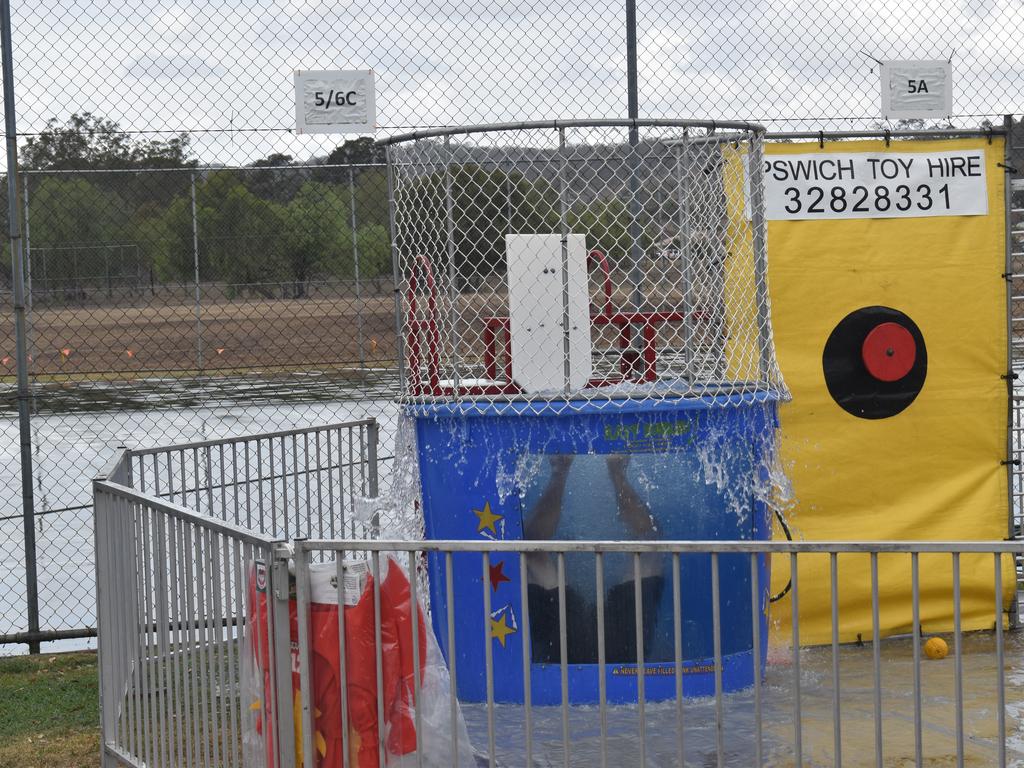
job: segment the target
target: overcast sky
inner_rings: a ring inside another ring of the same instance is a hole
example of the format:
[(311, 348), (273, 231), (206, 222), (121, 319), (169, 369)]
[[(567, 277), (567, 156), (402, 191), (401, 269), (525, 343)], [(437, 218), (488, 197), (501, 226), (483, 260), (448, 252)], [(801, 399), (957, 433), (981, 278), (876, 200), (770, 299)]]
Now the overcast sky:
[[(471, 0), (376, 2), (341, 0), (200, 0), (176, 2), (161, 0), (12, 0), (19, 132), (39, 131), (47, 119), (89, 110), (137, 131), (195, 131), (194, 147), (203, 162), (243, 163), (279, 151), (304, 159), (325, 152), (344, 139), (334, 136), (295, 137), (292, 73), (295, 69), (372, 68), (377, 72), (378, 125), (385, 131), (403, 127), (571, 117), (621, 117), (626, 113), (623, 3), (534, 0), (512, 3)], [(966, 126), (981, 122), (972, 115), (1024, 111), (1024, 3), (1018, 1), (878, 0), (647, 2), (638, 0), (641, 116), (654, 117), (702, 117), (784, 121), (774, 127), (836, 128), (878, 119), (878, 66), (864, 53), (877, 58), (954, 58), (954, 111)]]

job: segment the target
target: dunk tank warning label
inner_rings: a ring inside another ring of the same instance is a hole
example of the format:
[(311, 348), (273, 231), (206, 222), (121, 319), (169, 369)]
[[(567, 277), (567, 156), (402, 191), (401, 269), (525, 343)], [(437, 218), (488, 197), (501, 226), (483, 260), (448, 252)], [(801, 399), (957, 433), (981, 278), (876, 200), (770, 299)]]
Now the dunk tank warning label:
[(988, 213), (985, 159), (983, 149), (928, 153), (822, 153), (767, 156), (764, 163), (765, 207), (768, 220), (796, 220), (957, 216), (980, 216)]

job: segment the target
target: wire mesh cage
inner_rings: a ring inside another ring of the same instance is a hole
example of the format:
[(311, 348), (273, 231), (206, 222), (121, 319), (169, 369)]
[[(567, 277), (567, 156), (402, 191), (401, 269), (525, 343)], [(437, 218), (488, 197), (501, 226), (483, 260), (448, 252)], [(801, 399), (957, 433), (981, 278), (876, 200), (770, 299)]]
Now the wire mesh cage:
[(576, 121), (475, 127), (398, 136), (388, 140), (394, 258), (398, 289), (396, 312), (403, 349), (402, 391), (406, 401), (544, 401), (570, 408), (573, 403), (756, 393), (788, 398), (775, 358), (770, 320), (762, 178), (763, 129), (755, 124), (684, 121)]

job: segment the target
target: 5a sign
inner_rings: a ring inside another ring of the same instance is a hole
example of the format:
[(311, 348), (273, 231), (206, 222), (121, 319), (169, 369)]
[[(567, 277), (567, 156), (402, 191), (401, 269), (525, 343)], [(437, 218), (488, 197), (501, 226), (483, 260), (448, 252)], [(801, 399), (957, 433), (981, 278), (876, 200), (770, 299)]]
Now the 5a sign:
[(374, 75), (371, 70), (349, 71), (296, 71), (295, 76), (296, 106), (296, 129), (298, 134), (315, 133), (372, 133), (375, 129), (375, 88)]
[(948, 61), (919, 61), (886, 61), (881, 63), (881, 113), (885, 119), (924, 118), (940, 118), (952, 115), (952, 64)]

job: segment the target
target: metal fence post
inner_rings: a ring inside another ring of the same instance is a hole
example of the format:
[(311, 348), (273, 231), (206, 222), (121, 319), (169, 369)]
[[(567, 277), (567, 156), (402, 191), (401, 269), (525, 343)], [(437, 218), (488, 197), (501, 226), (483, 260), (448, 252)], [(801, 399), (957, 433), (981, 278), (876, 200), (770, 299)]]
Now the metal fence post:
[[(367, 497), (375, 499), (379, 496), (378, 454), (379, 440), (379, 427), (377, 422), (374, 418), (367, 426), (366, 431), (366, 489)], [(375, 510), (371, 519), (371, 538), (380, 538), (380, 512)]]
[(764, 142), (763, 134), (752, 132), (748, 134), (748, 165), (750, 180), (750, 199), (753, 257), (753, 268), (757, 306), (759, 366), (759, 375), (764, 382), (771, 382), (773, 362), (771, 351), (772, 347), (772, 337), (770, 330), (768, 279), (768, 261), (766, 235), (767, 224), (763, 185), (764, 168), (763, 164)]
[(393, 150), (390, 146), (387, 150), (387, 192), (389, 221), (388, 232), (392, 258), (394, 313), (396, 340), (396, 358), (399, 388), (404, 391), (407, 376), (406, 367), (404, 341), (406, 331), (403, 321), (403, 302), (401, 293), (404, 279), (402, 272), (402, 267), (395, 213), (396, 208), (395, 195), (394, 163), (392, 155)]
[(192, 225), (193, 257), (194, 281), (194, 299), (196, 326), (197, 371), (201, 377), (203, 369), (203, 358), (201, 304), (199, 245), (196, 194), (196, 182), (195, 175), (193, 171), (190, 175), (191, 219)]
[[(641, 286), (643, 278), (640, 262), (643, 256), (639, 218), (642, 209), (639, 200), (639, 159), (637, 155), (639, 144), (638, 128), (635, 121), (639, 118), (638, 98), (637, 26), (636, 21), (636, 0), (626, 0), (625, 10), (627, 75), (627, 117), (633, 122), (628, 131), (629, 155), (629, 199), (628, 203), (629, 219), (629, 239), (630, 243), (629, 276), (632, 291), (631, 300), (633, 311), (638, 312), (642, 310), (643, 294)], [(638, 342), (641, 335), (636, 332), (632, 337)]]
[(98, 694), (100, 718), (100, 765), (105, 768), (112, 764), (106, 757), (108, 740), (113, 740), (117, 725), (115, 698), (116, 687), (113, 681), (115, 659), (112, 650), (112, 633), (105, 634), (111, 614), (109, 608), (108, 581), (109, 571), (113, 562), (108, 537), (112, 537), (109, 517), (111, 513), (109, 495), (94, 487), (94, 497), (93, 512), (95, 545), (96, 611), (97, 629), (103, 628), (105, 633), (97, 635), (97, 653), (99, 661)]
[(1008, 537), (1012, 539), (1015, 535), (1014, 484), (1016, 478), (1020, 473), (1019, 460), (1014, 444), (1014, 394), (1015, 386), (1013, 326), (1013, 287), (1014, 283), (1012, 191), (1012, 168), (1013, 158), (1012, 154), (1013, 120), (1012, 115), (1005, 115), (1003, 123), (1005, 132), (1003, 165), (1004, 173), (1004, 247), (1005, 251), (1004, 278), (1006, 285), (1006, 370), (1007, 412), (1006, 435), (1006, 453), (1008, 520)]
[(362, 373), (366, 374), (365, 347), (363, 337), (363, 304), (361, 284), (359, 247), (358, 240), (354, 168), (350, 159), (348, 177), (350, 212), (350, 221), (352, 241), (354, 274), (357, 308), (357, 341), (359, 349), (359, 360)]
[(291, 546), (283, 543), (273, 546), (273, 558), (269, 572), (268, 592), (271, 606), (272, 667), (274, 699), (276, 710), (276, 737), (278, 765), (294, 765), (296, 751), (292, 683), (292, 655), (290, 631), (290, 589), (289, 560), (291, 556)]
[(367, 491), (369, 497), (374, 498), (378, 495), (378, 458), (379, 436), (379, 426), (375, 418), (367, 426)]
[[(39, 633), (38, 581), (34, 521), (33, 478), (27, 343), (25, 275), (18, 205), (18, 152), (13, 73), (10, 0), (0, 0), (0, 42), (2, 49), (3, 91), (7, 160), (8, 222), (11, 251), (14, 316), (16, 344), (17, 394), (19, 419), (24, 541), (27, 629), (31, 633)], [(40, 649), (38, 640), (31, 640), (29, 644), (30, 653), (37, 654)]]
[(559, 154), (558, 176), (559, 192), (559, 228), (561, 240), (561, 264), (562, 310), (563, 370), (563, 391), (568, 397), (571, 387), (571, 349), (570, 326), (569, 264), (568, 245), (569, 227), (567, 219), (568, 214), (567, 187), (566, 129), (562, 127), (557, 127)]

